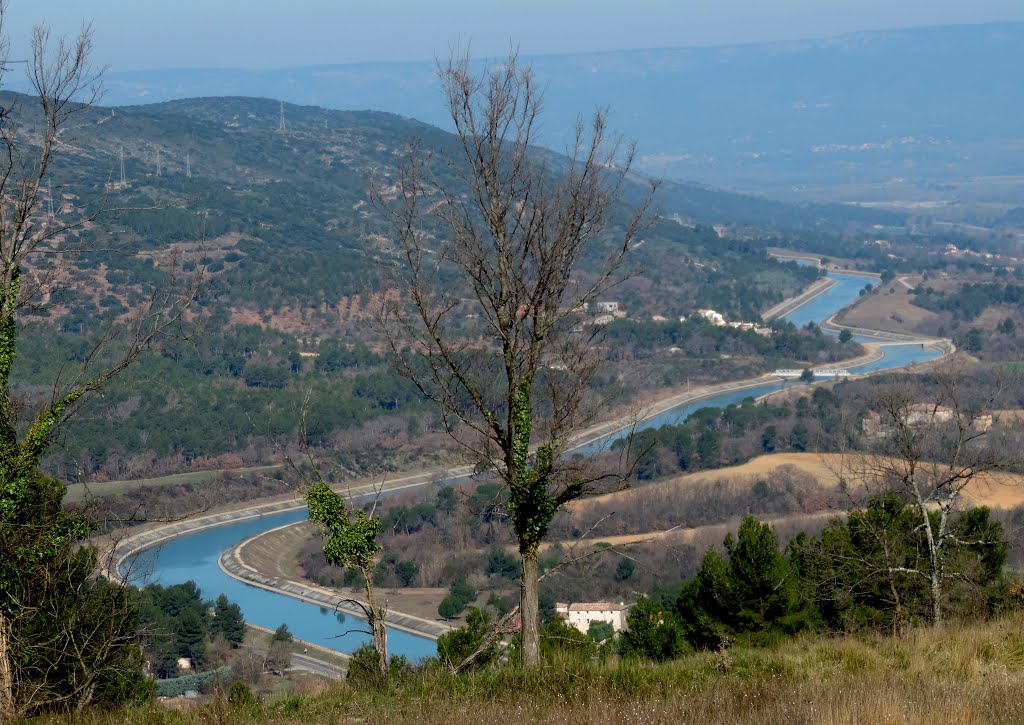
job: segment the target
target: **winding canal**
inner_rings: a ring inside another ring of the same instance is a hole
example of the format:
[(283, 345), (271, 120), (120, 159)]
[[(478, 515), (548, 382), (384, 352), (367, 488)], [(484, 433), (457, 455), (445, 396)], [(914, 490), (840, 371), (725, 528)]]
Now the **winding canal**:
[[(297, 638), (348, 654), (370, 638), (366, 633), (349, 631), (361, 629), (362, 622), (327, 609), (282, 594), (245, 584), (226, 575), (217, 564), (221, 554), (243, 541), (269, 529), (306, 519), (306, 510), (302, 508), (240, 521), (180, 536), (128, 559), (121, 568), (123, 573), (168, 585), (194, 580), (208, 599), (223, 593), (240, 605), (248, 622), (272, 629), (284, 622)], [(836, 284), (786, 315), (786, 319), (801, 327), (811, 321), (820, 323), (854, 300), (868, 281), (862, 276), (834, 273), (829, 275)], [(719, 393), (675, 407), (643, 421), (642, 427), (656, 427), (681, 421), (701, 407), (724, 407), (750, 396), (757, 397), (779, 389), (782, 382), (773, 382)], [(849, 368), (852, 373), (863, 373), (906, 366), (934, 359), (942, 353), (938, 348), (911, 344), (882, 344), (880, 358), (862, 366)], [(437, 645), (433, 640), (392, 628), (389, 637), (390, 651), (414, 660), (435, 654)], [(859, 336), (858, 341), (875, 343), (879, 340)]]

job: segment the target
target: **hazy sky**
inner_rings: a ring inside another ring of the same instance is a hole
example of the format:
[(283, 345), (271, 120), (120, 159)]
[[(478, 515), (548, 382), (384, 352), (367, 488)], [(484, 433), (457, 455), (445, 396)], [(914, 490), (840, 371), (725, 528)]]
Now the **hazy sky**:
[(363, 61), (423, 59), (446, 53), (449, 45), (471, 41), (475, 54), (500, 54), (514, 41), (525, 54), (733, 43), (826, 36), (860, 30), (1024, 19), (1023, 0), (712, 0), (247, 0), (13, 0), (4, 23), (12, 41), (12, 58), (26, 57), (25, 39), (31, 25), (45, 18), (59, 32), (73, 32), (85, 19), (95, 23), (96, 59), (114, 71), (168, 67), (233, 67), (268, 68)]

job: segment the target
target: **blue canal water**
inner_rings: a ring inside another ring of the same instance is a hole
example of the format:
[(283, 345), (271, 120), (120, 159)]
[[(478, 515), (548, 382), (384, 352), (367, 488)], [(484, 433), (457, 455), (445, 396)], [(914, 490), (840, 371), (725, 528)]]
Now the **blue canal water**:
[(820, 323), (828, 317), (858, 298), (860, 292), (867, 284), (878, 285), (877, 279), (862, 276), (836, 273), (827, 276), (837, 283), (804, 305), (784, 316), (788, 320), (800, 328), (811, 322)]
[[(130, 564), (134, 573), (142, 572), (148, 580), (167, 585), (194, 580), (208, 599), (223, 593), (240, 605), (247, 622), (272, 629), (285, 622), (295, 637), (348, 654), (371, 638), (363, 632), (345, 632), (366, 626), (361, 620), (286, 596), (242, 583), (224, 574), (218, 566), (219, 555), (243, 541), (269, 529), (306, 519), (306, 510), (275, 514), (210, 529), (177, 538), (142, 554)], [(785, 317), (800, 327), (811, 321), (820, 322), (851, 302), (870, 280), (853, 275), (831, 274), (838, 284)], [(750, 396), (756, 397), (779, 389), (782, 383), (770, 383), (719, 394), (674, 408), (644, 421), (642, 427), (653, 427), (680, 422), (699, 408), (724, 407)], [(938, 350), (914, 345), (884, 345), (882, 359), (850, 371), (865, 372), (905, 366), (927, 361), (940, 355)], [(435, 641), (391, 628), (389, 638), (390, 652), (416, 660), (435, 654)]]
[[(295, 511), (281, 513), (214, 528), (175, 539), (160, 547), (145, 551), (129, 563), (131, 572), (146, 581), (168, 585), (194, 580), (206, 598), (211, 599), (223, 593), (240, 606), (247, 622), (272, 629), (285, 622), (296, 638), (349, 654), (362, 643), (371, 641), (370, 635), (360, 632), (345, 632), (366, 629), (365, 621), (299, 600), (245, 584), (226, 575), (218, 566), (220, 555), (245, 540), (269, 529), (307, 519), (306, 508)], [(436, 643), (432, 640), (392, 628), (389, 633), (389, 645), (392, 652), (416, 660), (436, 654)]]

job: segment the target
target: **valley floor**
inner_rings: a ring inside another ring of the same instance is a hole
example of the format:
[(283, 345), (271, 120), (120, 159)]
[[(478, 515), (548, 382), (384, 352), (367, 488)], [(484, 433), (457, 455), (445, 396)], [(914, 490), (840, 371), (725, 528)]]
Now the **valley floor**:
[[(361, 598), (360, 590), (322, 588), (308, 580), (298, 563), (300, 549), (314, 534), (315, 528), (307, 522), (300, 522), (262, 533), (240, 544), (231, 554), (237, 565), (225, 570), (230, 576), (293, 596), (300, 592), (329, 598), (331, 606), (342, 597)], [(844, 466), (838, 455), (787, 452), (759, 456), (743, 464), (673, 477), (649, 485), (643, 490), (670, 498), (674, 490), (720, 481), (728, 485), (746, 485), (786, 465), (811, 475), (822, 486), (834, 487)], [(460, 626), (464, 620), (463, 615), (448, 623), (438, 620), (437, 607), (448, 592), (445, 587), (380, 589), (393, 614), (406, 619), (405, 628), (430, 637), (435, 637), (449, 626)], [(622, 535), (594, 535), (593, 540), (617, 546), (653, 541), (677, 545), (696, 541), (719, 540), (736, 527), (734, 520), (692, 528), (674, 528), (667, 531), (647, 531)], [(1011, 508), (1024, 505), (1024, 475), (1002, 473), (978, 479), (964, 493), (972, 504), (1000, 508)], [(803, 511), (787, 516), (766, 519), (768, 523), (776, 526), (787, 521), (805, 522), (811, 517), (830, 519), (841, 513), (829, 508), (815, 512)], [(620, 492), (587, 498), (573, 503), (571, 509), (580, 510), (634, 493), (638, 489), (627, 489)], [(577, 543), (548, 541), (544, 548), (560, 543)]]

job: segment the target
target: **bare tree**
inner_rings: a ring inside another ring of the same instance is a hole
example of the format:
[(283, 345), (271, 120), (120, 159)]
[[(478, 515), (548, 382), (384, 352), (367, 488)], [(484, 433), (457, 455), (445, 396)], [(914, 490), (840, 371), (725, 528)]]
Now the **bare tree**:
[(957, 524), (968, 487), (977, 494), (987, 487), (1005, 485), (1010, 480), (999, 473), (1021, 469), (1024, 459), (1017, 430), (997, 419), (1006, 387), (998, 382), (981, 398), (969, 399), (960, 381), (972, 372), (959, 363), (950, 363), (937, 371), (920, 377), (916, 383), (905, 380), (884, 386), (873, 400), (878, 418), (871, 431), (877, 442), (868, 453), (852, 452), (833, 459), (835, 472), (850, 491), (863, 490), (872, 495), (894, 491), (917, 512), (917, 532), (923, 536), (925, 554), (923, 565), (911, 567), (882, 562), (880, 575), (917, 577), (927, 586), (932, 624), (942, 626), (948, 581), (968, 581), (968, 573), (960, 570), (954, 550), (976, 548), (980, 551), (997, 543), (987, 536), (964, 539)]
[(538, 607), (538, 548), (556, 511), (567, 502), (624, 481), (620, 473), (595, 470), (565, 455), (573, 436), (596, 412), (587, 396), (597, 367), (599, 327), (582, 325), (581, 310), (622, 280), (625, 260), (648, 218), (650, 195), (636, 209), (624, 211), (619, 201), (635, 150), (608, 136), (605, 111), (596, 112), (588, 126), (580, 120), (564, 159), (536, 148), (541, 98), (533, 72), (513, 52), (501, 63), (477, 76), (467, 55), (450, 57), (438, 70), (455, 133), (455, 146), (438, 178), (431, 174), (430, 156), (414, 144), (395, 187), (375, 188), (377, 203), (395, 224), (402, 279), (408, 298), (383, 310), (382, 324), (389, 337), (395, 368), (437, 404), (450, 434), (473, 456), (480, 470), (494, 471), (507, 488), (509, 510), (522, 561), (521, 607), (523, 663), (539, 664)]
[[(26, 315), (52, 305), (52, 293), (75, 282), (77, 258), (91, 250), (79, 244), (72, 232), (96, 218), (96, 213), (50, 213), (43, 205), (52, 191), (46, 187), (55, 158), (68, 142), (66, 135), (75, 118), (99, 97), (99, 72), (91, 67), (92, 31), (87, 25), (74, 39), (53, 38), (44, 24), (33, 29), (28, 74), (35, 98), (15, 99), (0, 109), (0, 721), (48, 704), (84, 706), (92, 699), (96, 683), (87, 673), (101, 670), (101, 659), (123, 648), (124, 629), (96, 630), (95, 637), (81, 628), (89, 625), (70, 613), (100, 604), (94, 594), (104, 588), (92, 578), (95, 560), (89, 559), (88, 575), (75, 581), (74, 587), (41, 584), (82, 569), (82, 556), (95, 556), (91, 549), (79, 547), (93, 529), (87, 518), (62, 510), (63, 485), (40, 474), (39, 463), (60, 428), (80, 406), (182, 321), (197, 293), (198, 277), (177, 277), (135, 309), (130, 318), (110, 326), (98, 336), (83, 363), (56, 380), (49, 394), (40, 400), (24, 401), (15, 396), (12, 372)], [(2, 30), (8, 3), (0, 1), (0, 80), (9, 67), (8, 42)], [(42, 620), (60, 625), (60, 629), (41, 632)], [(118, 594), (109, 600), (114, 607), (125, 604)], [(93, 660), (69, 665), (76, 655)], [(107, 617), (106, 624), (127, 620)]]

